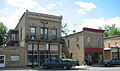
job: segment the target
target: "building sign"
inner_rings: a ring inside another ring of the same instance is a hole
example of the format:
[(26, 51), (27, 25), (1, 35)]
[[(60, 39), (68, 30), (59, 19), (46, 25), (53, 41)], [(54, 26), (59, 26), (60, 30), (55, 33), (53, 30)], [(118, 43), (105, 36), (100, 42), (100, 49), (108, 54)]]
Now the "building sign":
[(11, 61), (19, 61), (20, 60), (20, 56), (16, 56), (18, 55), (14, 56), (12, 54), (11, 59)]

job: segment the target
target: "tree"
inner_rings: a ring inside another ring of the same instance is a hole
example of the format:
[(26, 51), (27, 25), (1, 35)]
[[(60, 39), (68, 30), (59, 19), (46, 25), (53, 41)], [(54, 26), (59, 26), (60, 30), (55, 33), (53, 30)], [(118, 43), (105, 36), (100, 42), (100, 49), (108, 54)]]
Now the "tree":
[(68, 23), (66, 23), (62, 26), (62, 30), (61, 30), (64, 35), (67, 35), (69, 31), (68, 28)]
[(117, 35), (120, 35), (120, 31), (118, 27), (116, 27), (116, 24), (112, 24), (111, 26), (107, 25), (105, 25), (105, 32), (104, 33), (105, 37)]
[(6, 25), (5, 27), (1, 21), (0, 23), (0, 45), (4, 44), (5, 42), (4, 43), (5, 37), (5, 35), (7, 31)]

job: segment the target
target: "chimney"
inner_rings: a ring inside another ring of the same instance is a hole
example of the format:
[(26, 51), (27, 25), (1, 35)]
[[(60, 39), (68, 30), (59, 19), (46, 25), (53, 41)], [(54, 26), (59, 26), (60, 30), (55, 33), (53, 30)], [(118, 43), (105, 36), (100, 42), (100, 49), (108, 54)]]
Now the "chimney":
[(74, 33), (77, 31), (73, 30), (73, 34)]

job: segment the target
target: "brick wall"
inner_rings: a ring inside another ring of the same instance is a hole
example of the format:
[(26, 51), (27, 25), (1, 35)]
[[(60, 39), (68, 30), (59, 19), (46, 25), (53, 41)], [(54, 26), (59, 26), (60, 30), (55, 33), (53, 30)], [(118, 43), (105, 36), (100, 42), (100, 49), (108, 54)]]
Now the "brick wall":
[[(24, 47), (10, 47), (6, 46), (8, 47), (0, 47), (0, 55), (5, 55), (5, 67), (16, 67), (27, 66), (27, 55), (26, 48)], [(19, 60), (17, 61), (11, 61), (11, 56), (19, 56)]]

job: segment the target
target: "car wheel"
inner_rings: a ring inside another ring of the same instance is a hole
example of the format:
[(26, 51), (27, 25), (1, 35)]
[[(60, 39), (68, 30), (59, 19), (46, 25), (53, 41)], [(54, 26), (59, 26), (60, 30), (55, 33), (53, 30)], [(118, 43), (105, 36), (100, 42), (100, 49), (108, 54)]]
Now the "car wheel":
[(107, 66), (110, 67), (112, 65), (108, 63)]
[(63, 69), (67, 69), (67, 66), (64, 66)]

